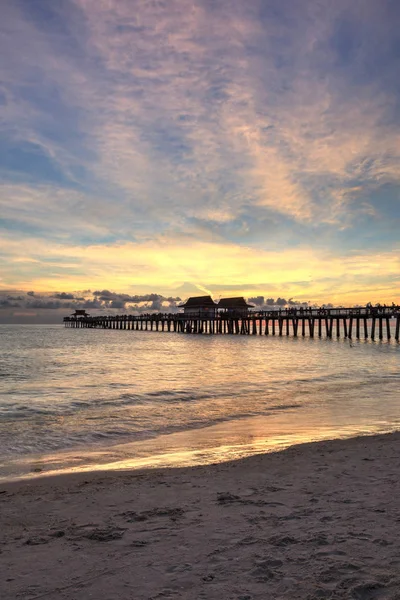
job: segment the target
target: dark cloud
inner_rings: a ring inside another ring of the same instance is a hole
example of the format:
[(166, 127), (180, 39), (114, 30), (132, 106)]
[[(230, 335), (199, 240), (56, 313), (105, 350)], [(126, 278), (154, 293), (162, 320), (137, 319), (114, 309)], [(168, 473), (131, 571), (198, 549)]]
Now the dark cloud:
[(95, 299), (88, 299), (80, 298), (78, 303), (75, 304), (75, 307), (89, 310), (90, 309), (102, 309), (104, 306), (99, 300)]
[(74, 294), (70, 293), (63, 292), (61, 293), (56, 293), (52, 296), (55, 298), (63, 300), (72, 300), (75, 298)]
[(62, 302), (58, 300), (47, 300), (40, 298), (32, 301), (28, 301), (25, 306), (26, 308), (31, 309), (43, 309), (54, 310), (62, 308), (72, 308), (73, 304), (70, 302)]
[(297, 301), (292, 298), (290, 298), (287, 303), (288, 305), (293, 306), (303, 305), (305, 303), (303, 302)]
[(116, 309), (124, 309), (133, 305), (137, 308), (140, 303), (151, 303), (151, 305), (146, 308), (150, 310), (161, 310), (164, 302), (168, 302), (169, 305), (173, 306), (181, 299), (178, 297), (174, 298), (172, 297), (168, 297), (155, 293), (140, 295), (132, 295), (112, 292), (108, 290), (98, 290), (93, 292), (93, 296), (98, 300), (106, 307)]
[(125, 309), (125, 304), (126, 304), (123, 300), (119, 300), (115, 299), (116, 300), (112, 300), (110, 304), (110, 308), (115, 309)]
[(256, 297), (248, 298), (248, 302), (253, 304), (256, 306), (260, 306), (264, 305), (264, 296), (258, 296)]
[(0, 297), (0, 308), (18, 308), (23, 306), (23, 298), (19, 296), (17, 297), (16, 297), (8, 295), (5, 297)]
[(97, 290), (87, 298), (83, 295), (77, 296), (70, 292), (60, 292), (41, 295), (33, 291), (18, 295), (0, 295), (0, 309), (22, 309), (40, 311), (48, 311), (53, 312), (59, 310), (62, 315), (62, 310), (69, 311), (79, 309), (85, 309), (97, 313), (101, 311), (107, 311), (111, 313), (127, 311), (140, 312), (170, 310), (174, 310), (177, 303), (181, 301), (180, 297), (166, 297), (160, 294), (154, 293), (139, 295), (134, 295), (112, 292), (108, 290)]
[(159, 311), (172, 312), (176, 310), (177, 303), (181, 301), (180, 297), (168, 297), (155, 293), (139, 295), (132, 295), (104, 290), (98, 290), (92, 293), (79, 292), (79, 296), (71, 292), (39, 293), (32, 291), (21, 293), (12, 293), (0, 292), (0, 308), (3, 312), (0, 316), (0, 322), (16, 322), (14, 318), (14, 309), (20, 309), (28, 311), (36, 311), (31, 319), (40, 322), (61, 322), (63, 317), (77, 309), (85, 309), (92, 314), (106, 313), (115, 314), (127, 312), (136, 313)]
[(107, 298), (111, 299), (114, 295), (115, 297), (115, 293), (108, 291), (110, 290), (106, 290), (98, 291), (98, 290), (93, 292), (93, 296), (97, 296), (105, 299)]
[(287, 300), (283, 298), (278, 297), (280, 298), (277, 299), (275, 304), (279, 306), (286, 306), (287, 304)]
[(161, 299), (157, 299), (152, 302), (150, 308), (152, 310), (161, 311), (162, 309), (162, 301)]
[(286, 306), (305, 306), (309, 303), (295, 300), (291, 297), (288, 301), (284, 298), (279, 297), (275, 300), (274, 298), (268, 298), (265, 300), (263, 296), (258, 296), (253, 298), (249, 298), (248, 301), (259, 307), (264, 307), (262, 308), (269, 309), (270, 307), (277, 306), (283, 307)]

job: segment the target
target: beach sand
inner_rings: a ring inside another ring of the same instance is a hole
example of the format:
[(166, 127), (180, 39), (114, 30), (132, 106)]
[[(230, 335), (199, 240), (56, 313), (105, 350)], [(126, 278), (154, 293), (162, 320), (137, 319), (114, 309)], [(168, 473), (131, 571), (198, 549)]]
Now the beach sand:
[(125, 600), (179, 598), (224, 600), (353, 598), (357, 599), (400, 598), (400, 433), (300, 445), (275, 454), (260, 455), (230, 463), (192, 468), (66, 475), (0, 485), (0, 596), (2, 600), (12, 599)]

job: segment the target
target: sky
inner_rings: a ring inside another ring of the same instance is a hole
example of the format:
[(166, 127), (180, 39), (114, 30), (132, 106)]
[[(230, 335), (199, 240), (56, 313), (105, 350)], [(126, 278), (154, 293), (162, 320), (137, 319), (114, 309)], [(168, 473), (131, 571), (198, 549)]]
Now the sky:
[(70, 0), (3, 0), (0, 30), (0, 117), (0, 319), (58, 314), (81, 303), (103, 310), (139, 307), (174, 307), (178, 299), (198, 295), (282, 298), (318, 304), (400, 303), (400, 2), (394, 0)]

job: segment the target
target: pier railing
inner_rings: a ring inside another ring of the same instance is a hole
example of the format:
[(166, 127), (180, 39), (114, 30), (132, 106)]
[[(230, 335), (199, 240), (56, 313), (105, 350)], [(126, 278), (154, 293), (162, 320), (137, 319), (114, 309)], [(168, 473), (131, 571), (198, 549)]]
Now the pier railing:
[(368, 307), (292, 308), (274, 310), (210, 312), (196, 311), (189, 314), (175, 313), (149, 313), (138, 315), (87, 316), (72, 316), (64, 318), (65, 327), (78, 328), (120, 329), (140, 331), (164, 331), (190, 334), (194, 333), (201, 334), (284, 335), (319, 337), (325, 336), (329, 338), (338, 337), (352, 338), (391, 339), (400, 340), (400, 306), (390, 306)]

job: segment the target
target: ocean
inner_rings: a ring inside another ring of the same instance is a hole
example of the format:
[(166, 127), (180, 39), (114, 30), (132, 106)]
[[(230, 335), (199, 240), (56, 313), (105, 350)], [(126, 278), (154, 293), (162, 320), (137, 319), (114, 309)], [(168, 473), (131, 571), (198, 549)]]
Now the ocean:
[(173, 333), (84, 329), (67, 329), (60, 325), (0, 325), (0, 480), (55, 473), (102, 469), (183, 466), (217, 462), (284, 448), (294, 443), (393, 431), (400, 428), (400, 343), (384, 341), (255, 336), (189, 335)]

